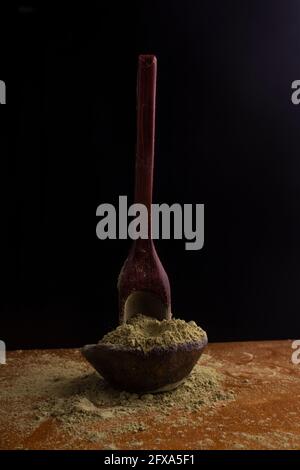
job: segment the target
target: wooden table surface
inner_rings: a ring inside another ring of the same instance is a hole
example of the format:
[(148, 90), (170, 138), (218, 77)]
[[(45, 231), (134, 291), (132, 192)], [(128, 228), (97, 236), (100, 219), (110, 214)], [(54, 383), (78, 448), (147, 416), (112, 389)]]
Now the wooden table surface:
[[(113, 448), (106, 440), (93, 442), (82, 437), (71, 441), (66, 436), (57, 418), (48, 418), (35, 424), (33, 430), (18, 432), (18, 413), (14, 396), (14, 385), (24, 370), (42, 354), (50, 354), (64, 361), (71, 359), (78, 365), (90, 370), (77, 350), (25, 351), (8, 352), (7, 365), (0, 365), (0, 384), (8, 384), (11, 388), (11, 397), (7, 397), (0, 405), (1, 412), (0, 425), (0, 449), (105, 449), (109, 448), (128, 449), (300, 449), (300, 366), (291, 363), (292, 341), (278, 341), (227, 343), (209, 344), (201, 363), (212, 365), (225, 376), (225, 389), (234, 391), (235, 399), (216, 407), (212, 413), (204, 408), (198, 411), (187, 414), (188, 424), (176, 423), (176, 410), (169, 416), (154, 425), (150, 415), (141, 411), (139, 415), (147, 425), (133, 440), (131, 430), (114, 436)], [(119, 425), (113, 417), (103, 423), (100, 419), (97, 425), (99, 430), (103, 429), (107, 432)], [(23, 406), (30, 407), (30, 399)], [(34, 420), (29, 411), (28, 420)]]

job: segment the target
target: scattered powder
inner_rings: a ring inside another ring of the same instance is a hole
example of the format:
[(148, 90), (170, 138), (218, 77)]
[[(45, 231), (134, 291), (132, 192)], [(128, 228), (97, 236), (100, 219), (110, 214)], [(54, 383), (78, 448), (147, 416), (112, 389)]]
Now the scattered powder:
[[(173, 415), (175, 407), (179, 415), (177, 422), (179, 426), (188, 422), (184, 415), (206, 407), (212, 410), (217, 404), (233, 399), (233, 393), (224, 390), (223, 383), (224, 377), (212, 367), (196, 365), (191, 374), (177, 389), (165, 393), (139, 395), (132, 393), (118, 391), (110, 387), (97, 373), (93, 372), (87, 363), (61, 358), (54, 353), (47, 354), (39, 352), (37, 358), (27, 364), (20, 360), (20, 373), (14, 378), (12, 383), (5, 381), (0, 388), (0, 401), (3, 405), (0, 412), (0, 427), (7, 430), (7, 437), (12, 431), (27, 436), (49, 418), (58, 420), (62, 429), (69, 437), (67, 441), (72, 447), (72, 439), (103, 443), (107, 439), (107, 446), (114, 447), (114, 436), (126, 433), (132, 435), (133, 442), (140, 443), (144, 432), (152, 432), (155, 423), (164, 422), (167, 415)], [(9, 415), (5, 407), (6, 401), (10, 405)], [(113, 428), (110, 423), (115, 422), (119, 423)], [(4, 443), (6, 438), (4, 430), (2, 437)]]
[[(153, 447), (164, 449), (174, 445), (194, 448), (277, 449), (300, 449), (299, 425), (297, 418), (300, 409), (297, 402), (300, 379), (299, 372), (290, 362), (290, 346), (286, 354), (286, 363), (282, 361), (281, 349), (273, 343), (275, 352), (269, 360), (271, 348), (265, 347), (265, 355), (259, 359), (259, 354), (245, 364), (244, 357), (249, 358), (243, 352), (239, 354), (231, 349), (223, 356), (204, 354), (188, 379), (179, 387), (171, 392), (139, 395), (113, 390), (83, 359), (79, 351), (49, 351), (13, 352), (8, 354), (7, 364), (0, 367), (0, 449), (115, 449), (146, 448), (150, 441)], [(276, 410), (276, 421), (274, 421), (274, 403), (283, 403)], [(297, 391), (291, 399), (291, 390)], [(229, 389), (235, 389), (235, 396)], [(258, 348), (253, 346), (252, 353)]]
[[(84, 415), (99, 417), (103, 419), (109, 419), (118, 416), (122, 416), (130, 414), (141, 409), (149, 409), (157, 411), (162, 415), (168, 414), (173, 406), (191, 411), (195, 411), (204, 405), (211, 405), (216, 402), (221, 400), (225, 400), (231, 397), (232, 392), (224, 392), (221, 384), (222, 376), (212, 368), (198, 365), (196, 365), (192, 373), (183, 384), (173, 391), (155, 394), (149, 394), (139, 395), (134, 393), (124, 392), (120, 392), (112, 388), (96, 373), (94, 373), (80, 377), (74, 382), (66, 392), (65, 400), (56, 400), (55, 407), (51, 406), (50, 410), (53, 415), (65, 421), (71, 420), (73, 422)], [(45, 411), (49, 411), (49, 405), (47, 401), (43, 406)]]
[(121, 346), (128, 348), (133, 348), (140, 349), (146, 352), (156, 347), (164, 348), (189, 342), (196, 342), (206, 338), (206, 334), (194, 321), (186, 322), (184, 320), (176, 319), (166, 320), (160, 321), (148, 316), (140, 315), (133, 317), (125, 324), (120, 325), (114, 330), (105, 335), (99, 342), (99, 344), (109, 344)]
[(299, 448), (297, 444), (291, 444), (295, 440), (295, 436), (293, 433), (285, 432), (278, 432), (274, 431), (272, 432), (268, 431), (263, 434), (252, 434), (244, 432), (238, 432), (232, 433), (238, 439), (244, 441), (239, 445), (246, 449), (249, 441), (258, 445), (266, 448), (275, 450), (280, 448), (283, 449), (289, 449), (293, 448), (297, 449)]
[[(233, 393), (224, 391), (222, 385), (222, 375), (211, 368), (197, 365), (190, 376), (183, 384), (173, 391), (155, 394), (146, 394), (142, 395), (126, 392), (120, 392), (113, 389), (96, 373), (91, 374), (80, 377), (66, 388), (64, 398), (55, 397), (43, 402), (38, 409), (38, 413), (45, 417), (50, 416), (54, 417), (60, 421), (65, 431), (73, 435), (78, 435), (94, 442), (101, 442), (105, 438), (126, 433), (137, 434), (149, 429), (141, 417), (150, 413), (155, 416), (154, 421), (164, 423), (167, 416), (171, 414), (174, 407), (184, 413), (199, 410), (205, 406), (212, 408), (218, 402), (233, 399)], [(92, 421), (99, 422), (99, 419), (104, 421), (118, 418), (118, 426), (107, 433), (95, 431), (91, 433), (83, 431), (87, 423)], [(178, 416), (177, 426), (181, 426), (187, 422), (186, 416)], [(128, 418), (134, 419), (134, 422), (128, 422)]]
[(118, 447), (113, 443), (109, 444), (108, 444), (106, 448), (108, 449), (106, 450), (118, 450)]

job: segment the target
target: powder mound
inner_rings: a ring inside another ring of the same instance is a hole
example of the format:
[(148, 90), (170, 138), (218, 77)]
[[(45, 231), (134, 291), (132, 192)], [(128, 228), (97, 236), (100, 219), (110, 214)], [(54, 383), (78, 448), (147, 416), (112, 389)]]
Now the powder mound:
[(137, 349), (147, 352), (156, 347), (163, 348), (167, 348), (171, 346), (201, 341), (207, 338), (205, 331), (200, 328), (194, 321), (186, 322), (180, 319), (173, 319), (160, 321), (151, 317), (139, 314), (133, 317), (125, 324), (119, 326), (114, 330), (105, 335), (99, 342), (99, 344), (108, 344)]
[[(154, 394), (139, 394), (115, 390), (96, 373), (79, 375), (77, 379), (70, 382), (66, 382), (64, 390), (43, 402), (39, 410), (43, 412), (44, 416), (48, 414), (66, 424), (82, 423), (86, 420), (96, 419), (107, 420), (113, 418), (122, 418), (138, 413), (153, 412), (157, 421), (165, 419), (165, 415), (169, 415), (174, 408), (192, 412), (207, 406), (212, 408), (216, 403), (234, 399), (231, 391), (226, 391), (223, 386), (224, 376), (211, 367), (201, 366), (197, 364), (186, 381), (173, 391)], [(117, 423), (121, 428), (121, 420)]]
[(188, 378), (176, 390), (154, 394), (138, 394), (115, 390), (84, 361), (78, 351), (60, 351), (56, 352), (34, 351), (30, 352), (12, 353), (8, 362), (8, 367), (15, 367), (13, 375), (6, 377), (0, 374), (0, 431), (0, 449), (8, 447), (12, 434), (20, 449), (27, 449), (34, 441), (33, 434), (43, 441), (43, 448), (85, 449), (90, 448), (88, 443), (102, 449), (123, 448), (126, 439), (128, 448), (142, 447), (144, 436), (156, 435), (155, 445), (163, 445), (164, 433), (163, 426), (167, 423), (174, 430), (174, 434), (190, 427), (202, 426), (204, 416), (213, 414), (236, 397), (228, 387), (228, 377), (219, 370), (223, 364), (206, 354), (202, 355), (201, 364), (196, 365)]

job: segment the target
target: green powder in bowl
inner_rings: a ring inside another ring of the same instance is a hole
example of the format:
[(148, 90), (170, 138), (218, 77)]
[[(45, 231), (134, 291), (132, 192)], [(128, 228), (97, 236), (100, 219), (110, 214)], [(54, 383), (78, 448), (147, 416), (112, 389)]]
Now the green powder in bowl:
[(173, 319), (160, 321), (151, 317), (139, 314), (133, 317), (125, 324), (120, 325), (114, 330), (105, 335), (98, 343), (101, 344), (119, 346), (131, 349), (138, 349), (147, 353), (154, 348), (168, 348), (173, 346), (177, 346), (181, 344), (201, 342), (207, 338), (205, 331), (200, 328), (194, 321), (186, 322), (180, 319)]

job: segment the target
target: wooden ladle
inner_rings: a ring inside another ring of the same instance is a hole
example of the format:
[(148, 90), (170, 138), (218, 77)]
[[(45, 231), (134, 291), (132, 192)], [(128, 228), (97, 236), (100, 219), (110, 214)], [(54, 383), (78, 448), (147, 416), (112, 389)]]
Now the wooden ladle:
[[(131, 316), (141, 313), (162, 320), (171, 318), (171, 297), (169, 280), (156, 252), (151, 234), (152, 226), (151, 210), (153, 179), (155, 112), (156, 83), (157, 65), (156, 57), (152, 55), (140, 55), (139, 59), (137, 97), (137, 139), (135, 185), (135, 202), (144, 204), (148, 211), (148, 238), (135, 240), (120, 273), (118, 281), (119, 301), (119, 323), (128, 322)], [(108, 344), (87, 345), (82, 350), (83, 355), (106, 380), (118, 389), (140, 393), (167, 390), (177, 387), (191, 371), (201, 355), (207, 343), (207, 338), (203, 336), (201, 340), (177, 345), (167, 348), (154, 348), (146, 353), (137, 349)]]
[(153, 317), (159, 320), (171, 318), (171, 300), (169, 279), (156, 252), (152, 237), (152, 219), (151, 212), (153, 181), (155, 122), (155, 111), (157, 64), (156, 56), (151, 55), (140, 55), (139, 60), (137, 86), (137, 136), (135, 182), (135, 203), (142, 204), (147, 208), (148, 218), (148, 239), (138, 238), (133, 244), (128, 257), (124, 264), (120, 273), (118, 282), (119, 298), (119, 315), (120, 323), (125, 322), (132, 316), (139, 313)]

